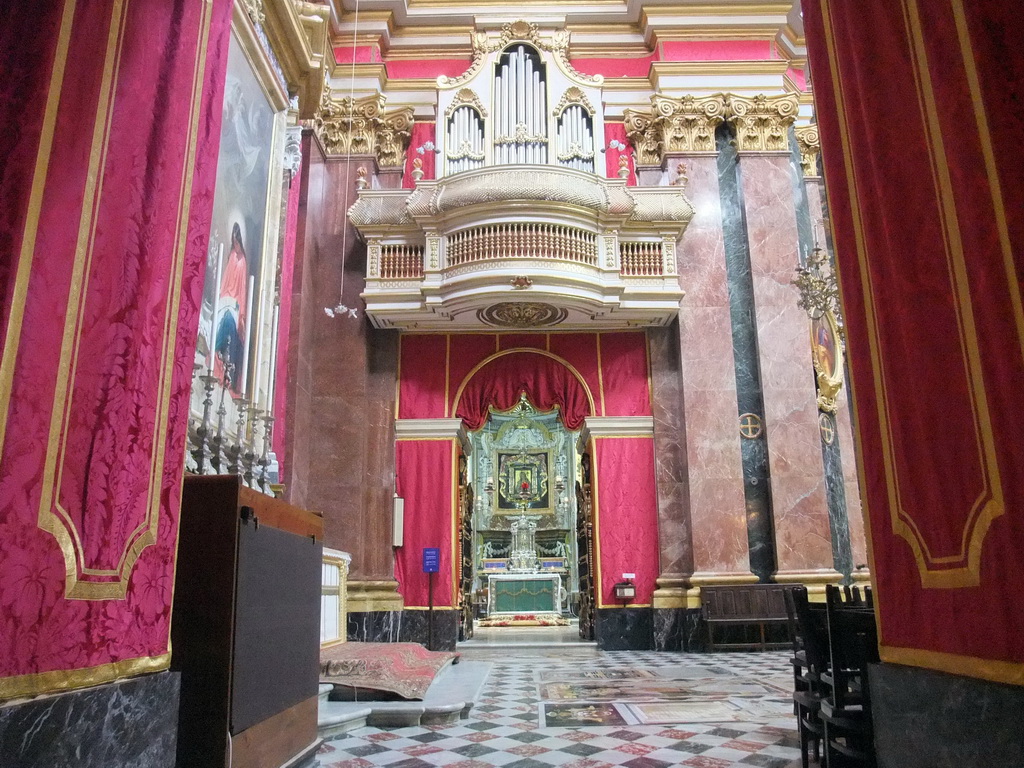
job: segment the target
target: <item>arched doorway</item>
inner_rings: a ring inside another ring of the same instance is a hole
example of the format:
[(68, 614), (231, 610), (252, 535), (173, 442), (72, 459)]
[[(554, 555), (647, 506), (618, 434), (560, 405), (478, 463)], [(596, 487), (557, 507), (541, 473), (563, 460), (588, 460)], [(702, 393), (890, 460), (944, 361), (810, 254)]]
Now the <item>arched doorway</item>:
[[(565, 638), (565, 627), (576, 627), (582, 611), (585, 619), (578, 629), (581, 639), (593, 640), (592, 548), (589, 498), (581, 505), (582, 489), (588, 487), (578, 441), (585, 417), (593, 413), (593, 398), (581, 377), (563, 360), (537, 350), (512, 350), (485, 360), (466, 376), (455, 397), (455, 413), (469, 429), (469, 454), (460, 464), (460, 524), (458, 560), (461, 564), (460, 595), (460, 640), (473, 636), (474, 625), (492, 632), (530, 627), (530, 639), (539, 639), (533, 628), (553, 628)], [(505, 637), (524, 637), (524, 632), (504, 632)]]

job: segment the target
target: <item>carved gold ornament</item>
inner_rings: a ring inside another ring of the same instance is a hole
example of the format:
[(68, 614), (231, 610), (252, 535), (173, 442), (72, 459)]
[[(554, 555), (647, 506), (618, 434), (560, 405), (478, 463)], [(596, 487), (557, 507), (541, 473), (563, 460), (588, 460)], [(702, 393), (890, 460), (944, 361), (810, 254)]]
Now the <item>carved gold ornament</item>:
[(600, 85), (604, 79), (601, 75), (586, 75), (577, 71), (570, 62), (568, 52), (570, 37), (569, 31), (563, 29), (555, 31), (548, 41), (542, 36), (537, 26), (524, 20), (520, 20), (503, 25), (500, 36), (491, 40), (486, 32), (472, 32), (473, 51), (470, 66), (463, 74), (453, 77), (442, 75), (437, 78), (437, 86), (444, 88), (451, 88), (463, 85), (475, 77), (480, 71), (488, 54), (503, 49), (513, 42), (518, 41), (528, 42), (540, 50), (551, 53), (562, 72), (571, 79), (583, 85)]
[(727, 118), (736, 128), (738, 151), (743, 152), (758, 152), (789, 151), (788, 128), (795, 121), (799, 105), (798, 96), (791, 94), (768, 96), (763, 93), (750, 98), (730, 94), (727, 101)]
[(496, 145), (509, 144), (546, 144), (548, 140), (546, 136), (540, 135), (528, 135), (526, 123), (517, 123), (513, 136), (500, 136), (496, 138), (494, 142)]
[(577, 104), (581, 106), (593, 117), (595, 111), (585, 93), (579, 87), (573, 86), (564, 92), (560, 100), (556, 106), (552, 111), (552, 115), (558, 117), (566, 107), (572, 104)]
[(376, 156), (381, 167), (399, 167), (403, 165), (413, 123), (413, 107), (406, 107), (385, 111), (386, 98), (382, 93), (354, 99), (336, 98), (330, 88), (325, 88), (320, 107), (314, 120), (314, 130), (329, 155), (371, 154)]
[(837, 408), (837, 397), (843, 383), (844, 357), (843, 345), (836, 319), (832, 312), (826, 312), (822, 316), (812, 319), (811, 330), (812, 359), (818, 391), (817, 404), (819, 409), (828, 413), (835, 413)]
[(567, 311), (547, 303), (531, 302), (503, 302), (477, 311), (477, 318), (488, 325), (500, 327), (525, 328), (543, 327), (556, 325), (564, 321), (567, 316)]
[(801, 164), (804, 177), (818, 177), (817, 158), (820, 151), (820, 142), (817, 124), (795, 128), (795, 134), (797, 143), (801, 153)]
[(638, 165), (657, 165), (661, 163), (663, 142), (660, 128), (654, 119), (651, 113), (627, 108), (624, 112), (624, 119), (627, 136), (636, 150), (637, 160)]
[(739, 151), (789, 151), (788, 128), (796, 119), (799, 102), (795, 95), (768, 96), (764, 94), (748, 97), (721, 93), (705, 97), (687, 95), (677, 98), (656, 94), (651, 97), (652, 107), (650, 111), (626, 109), (624, 115), (627, 135), (637, 151), (637, 162), (641, 165), (661, 165), (665, 154), (716, 151), (715, 130), (723, 121), (732, 124), (736, 130)]
[(468, 88), (462, 88), (455, 95), (452, 102), (446, 110), (445, 115), (446, 120), (450, 119), (452, 115), (459, 107), (466, 106), (471, 106), (477, 111), (481, 118), (487, 118), (487, 112), (478, 94)]

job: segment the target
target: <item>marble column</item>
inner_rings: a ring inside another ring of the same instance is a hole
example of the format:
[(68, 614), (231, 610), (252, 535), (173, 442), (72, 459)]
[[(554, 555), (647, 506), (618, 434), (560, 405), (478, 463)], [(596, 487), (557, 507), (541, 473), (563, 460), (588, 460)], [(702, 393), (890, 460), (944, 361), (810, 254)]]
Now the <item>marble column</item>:
[[(398, 333), (372, 329), (359, 296), (365, 285), (365, 249), (347, 220), (347, 208), (356, 200), (357, 180), (371, 181), (378, 168), (374, 156), (325, 155), (318, 139), (310, 133), (304, 137), (304, 174), (298, 226), (289, 363), (296, 376), (288, 401), (290, 462), (286, 468), (289, 499), (297, 505), (324, 512), (324, 546), (348, 551), (353, 555), (349, 586), (350, 627), (367, 623), (361, 613), (398, 611), (402, 607), (395, 580), (390, 527), (394, 480), (394, 403), (397, 377)], [(389, 617), (374, 617), (370, 624), (388, 623)]]
[(685, 436), (693, 562), (691, 585), (756, 582), (750, 570), (743, 473), (736, 413), (737, 396), (717, 164), (715, 152), (692, 152), (666, 155), (666, 166), (674, 177), (681, 162), (688, 178), (686, 193), (697, 211), (676, 251), (682, 289), (686, 292), (680, 308), (680, 355), (682, 395), (685, 406)]
[(775, 580), (814, 583), (839, 580), (834, 567), (817, 415), (816, 394), (812, 364), (807, 351), (810, 330), (807, 315), (797, 306), (798, 292), (791, 283), (798, 258), (799, 243), (787, 131), (797, 110), (789, 97), (743, 99), (733, 96), (733, 119), (737, 135), (742, 196), (748, 236), (756, 316), (758, 351), (768, 449), (777, 570)]
[[(834, 419), (836, 426), (836, 441), (842, 469), (842, 487), (845, 497), (845, 513), (855, 581), (867, 581), (869, 577), (867, 570), (867, 549), (858, 475), (859, 457), (856, 450), (849, 397), (848, 375), (845, 383), (836, 400), (837, 407)], [(796, 129), (797, 144), (800, 151), (804, 186), (815, 242), (832, 253), (827, 206), (823, 179), (820, 172), (818, 127), (814, 125)]]

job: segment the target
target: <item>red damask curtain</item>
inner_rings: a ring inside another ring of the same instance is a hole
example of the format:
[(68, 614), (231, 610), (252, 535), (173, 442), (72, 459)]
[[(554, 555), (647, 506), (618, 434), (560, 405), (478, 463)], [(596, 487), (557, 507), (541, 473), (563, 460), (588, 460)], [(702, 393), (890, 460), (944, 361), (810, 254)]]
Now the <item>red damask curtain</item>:
[(592, 407), (582, 384), (566, 366), (552, 358), (540, 353), (516, 352), (496, 358), (483, 366), (467, 383), (456, 406), (456, 416), (462, 419), (470, 430), (478, 430), (487, 422), (489, 406), (501, 411), (512, 408), (524, 391), (532, 404), (541, 410), (549, 410), (558, 406), (564, 426), (573, 431), (580, 429), (587, 415), (593, 415)]
[(1024, 216), (1024, 166), (1019, 157), (1024, 134), (1024, 54), (1020, 5), (992, 0), (859, 0), (803, 0), (804, 17), (843, 300), (861, 454), (883, 660), (1024, 685), (1024, 613), (1019, 607), (1024, 581), (1019, 545), (1024, 539), (1024, 472), (1017, 416), (1024, 387)]
[(0, 699), (93, 684), (168, 667), (171, 599), (188, 404), (216, 170), (231, 10), (230, 1), (107, 4), (63, 0), (26, 8), (9, 2), (0, 14), (0, 126), (6, 150), (0, 162), (0, 230), (3, 354), (0, 364)]

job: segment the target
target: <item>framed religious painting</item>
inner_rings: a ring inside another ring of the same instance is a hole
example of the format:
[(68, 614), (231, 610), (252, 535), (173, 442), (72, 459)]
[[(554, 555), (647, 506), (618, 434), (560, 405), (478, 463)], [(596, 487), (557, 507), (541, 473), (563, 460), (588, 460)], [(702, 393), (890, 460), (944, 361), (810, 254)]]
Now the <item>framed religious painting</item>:
[(552, 462), (551, 451), (505, 451), (497, 450), (495, 462), (498, 471), (495, 499), (495, 514), (514, 515), (523, 512), (527, 514), (549, 514), (553, 512), (549, 472)]
[(819, 317), (812, 319), (811, 332), (812, 358), (818, 390), (818, 406), (822, 411), (835, 412), (837, 395), (842, 385), (844, 365), (843, 349), (836, 320), (832, 312), (826, 312)]
[(280, 201), (281, 151), (284, 112), (288, 100), (265, 51), (246, 15), (235, 10), (227, 66), (216, 182), (198, 339), (197, 362), (209, 370), (234, 399), (256, 401), (261, 357), (266, 357), (266, 341), (276, 267)]

